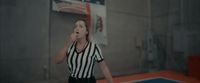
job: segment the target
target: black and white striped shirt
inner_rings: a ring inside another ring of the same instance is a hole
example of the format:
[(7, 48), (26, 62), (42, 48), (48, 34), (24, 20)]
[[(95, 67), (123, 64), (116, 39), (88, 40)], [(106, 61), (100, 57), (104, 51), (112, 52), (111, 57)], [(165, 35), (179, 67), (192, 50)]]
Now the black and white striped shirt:
[(100, 49), (98, 45), (94, 43), (90, 42), (88, 42), (85, 48), (85, 49), (80, 52), (79, 53), (76, 49), (76, 42), (74, 43), (69, 47), (67, 55), (67, 62), (69, 67), (70, 75), (71, 76), (77, 78), (91, 78), (89, 77), (93, 76), (93, 71), (95, 61), (100, 62), (104, 60)]

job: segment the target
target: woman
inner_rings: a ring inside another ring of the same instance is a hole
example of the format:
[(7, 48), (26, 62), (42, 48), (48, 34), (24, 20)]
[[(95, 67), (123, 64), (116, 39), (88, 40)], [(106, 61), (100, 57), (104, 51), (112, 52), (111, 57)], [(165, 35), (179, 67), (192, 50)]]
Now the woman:
[(96, 62), (98, 62), (102, 71), (108, 82), (109, 83), (113, 83), (112, 77), (106, 64), (103, 57), (100, 49), (98, 45), (92, 42), (90, 42), (88, 36), (89, 36), (89, 32), (87, 24), (85, 20), (84, 19), (80, 19), (75, 22), (75, 26), (74, 31), (70, 36), (69, 38), (65, 43), (63, 48), (59, 50), (57, 54), (56, 55), (56, 63), (60, 63), (67, 58), (67, 62), (69, 67), (70, 75), (69, 79), (69, 83), (96, 83), (96, 81), (93, 75), (93, 70), (95, 61)]

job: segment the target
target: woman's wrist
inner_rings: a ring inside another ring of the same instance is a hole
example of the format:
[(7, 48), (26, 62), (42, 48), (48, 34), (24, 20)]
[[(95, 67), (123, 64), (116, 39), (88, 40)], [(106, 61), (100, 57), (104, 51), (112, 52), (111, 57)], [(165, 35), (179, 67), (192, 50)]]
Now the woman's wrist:
[(73, 41), (69, 39), (67, 39), (64, 45), (65, 46), (67, 46), (73, 43)]

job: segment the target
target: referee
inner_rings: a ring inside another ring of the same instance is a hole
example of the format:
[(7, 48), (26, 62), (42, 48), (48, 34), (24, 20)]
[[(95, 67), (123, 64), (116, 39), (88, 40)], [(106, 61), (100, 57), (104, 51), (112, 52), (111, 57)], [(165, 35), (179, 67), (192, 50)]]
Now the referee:
[(98, 62), (103, 73), (108, 83), (113, 83), (113, 80), (108, 68), (106, 64), (102, 55), (101, 50), (98, 45), (90, 41), (89, 40), (89, 32), (87, 24), (85, 20), (83, 19), (78, 19), (75, 23), (74, 31), (67, 40), (64, 45), (64, 47), (59, 50), (56, 55), (56, 63), (60, 63), (67, 58), (67, 62), (69, 69), (70, 74), (69, 78), (68, 83), (96, 83), (95, 76), (94, 78), (93, 71), (95, 62)]

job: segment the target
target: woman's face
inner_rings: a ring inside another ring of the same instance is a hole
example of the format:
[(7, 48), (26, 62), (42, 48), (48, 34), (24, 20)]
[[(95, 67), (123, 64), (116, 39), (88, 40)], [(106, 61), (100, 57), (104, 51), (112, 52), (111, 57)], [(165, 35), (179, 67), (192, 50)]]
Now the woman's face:
[(81, 20), (80, 20), (76, 22), (75, 25), (74, 31), (76, 34), (76, 36), (78, 39), (86, 37), (86, 36), (88, 33), (87, 28), (86, 30), (85, 22)]

